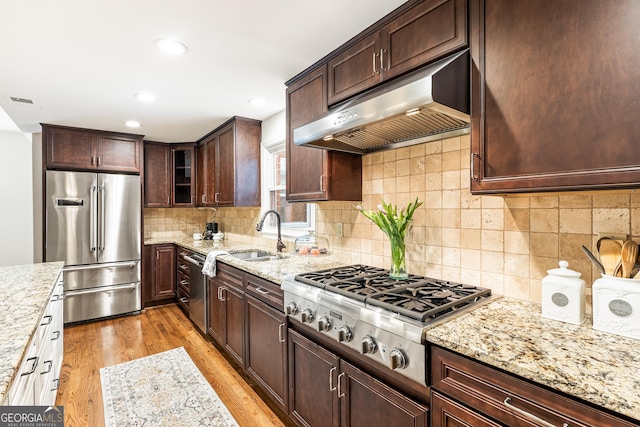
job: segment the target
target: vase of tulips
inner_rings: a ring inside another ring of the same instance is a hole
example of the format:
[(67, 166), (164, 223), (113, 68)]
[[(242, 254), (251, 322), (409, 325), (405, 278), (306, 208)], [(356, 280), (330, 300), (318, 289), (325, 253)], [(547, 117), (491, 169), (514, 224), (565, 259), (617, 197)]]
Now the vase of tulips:
[(391, 265), (389, 274), (390, 278), (398, 280), (404, 280), (408, 278), (408, 273), (406, 267), (405, 254), (406, 248), (405, 239), (411, 226), (413, 214), (417, 208), (423, 204), (417, 197), (414, 202), (410, 202), (405, 209), (398, 210), (397, 206), (390, 203), (383, 202), (377, 206), (377, 210), (368, 210), (359, 205), (355, 207), (366, 217), (376, 224), (388, 237), (390, 241), (391, 251)]

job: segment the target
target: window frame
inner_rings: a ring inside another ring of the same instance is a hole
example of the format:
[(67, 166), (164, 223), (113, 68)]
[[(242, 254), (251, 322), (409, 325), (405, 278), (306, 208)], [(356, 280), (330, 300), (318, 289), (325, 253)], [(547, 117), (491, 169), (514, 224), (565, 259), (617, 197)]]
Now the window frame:
[[(276, 165), (273, 164), (273, 158), (274, 154), (286, 150), (286, 143), (284, 135), (261, 142), (261, 200), (260, 219), (267, 210), (271, 209), (271, 192), (286, 189), (274, 182)], [(282, 237), (296, 238), (309, 233), (309, 231), (315, 231), (316, 215), (316, 208), (315, 204), (307, 202), (307, 213), (308, 223), (295, 226), (287, 226), (284, 222), (281, 227), (281, 233)], [(264, 237), (277, 237), (277, 227), (269, 225), (269, 221), (265, 221), (262, 233)]]

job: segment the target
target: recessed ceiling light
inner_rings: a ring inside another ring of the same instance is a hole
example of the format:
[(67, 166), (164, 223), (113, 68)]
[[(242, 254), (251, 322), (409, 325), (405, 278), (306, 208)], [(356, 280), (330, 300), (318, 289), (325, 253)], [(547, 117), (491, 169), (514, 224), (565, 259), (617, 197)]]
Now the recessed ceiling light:
[(130, 121), (126, 121), (125, 124), (127, 127), (136, 128), (140, 127), (142, 125), (138, 122), (133, 120), (128, 120)]
[(249, 100), (249, 103), (254, 106), (263, 106), (267, 103), (266, 102), (264, 99), (260, 98), (253, 98)]
[(188, 49), (185, 45), (177, 41), (168, 39), (159, 39), (154, 42), (158, 48), (164, 52), (169, 54), (178, 55), (186, 53)]
[(152, 102), (156, 100), (156, 98), (153, 94), (146, 92), (139, 92), (134, 94), (134, 97), (140, 101), (147, 102)]

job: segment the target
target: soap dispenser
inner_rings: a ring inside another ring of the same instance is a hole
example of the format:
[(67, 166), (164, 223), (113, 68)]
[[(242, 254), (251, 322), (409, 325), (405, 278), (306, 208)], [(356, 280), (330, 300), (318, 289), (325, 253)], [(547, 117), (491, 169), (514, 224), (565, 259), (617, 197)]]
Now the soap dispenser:
[(548, 274), (542, 281), (542, 317), (579, 325), (585, 321), (585, 310), (586, 288), (585, 281), (580, 278), (581, 274), (568, 268), (569, 263), (566, 261), (559, 261), (559, 268), (548, 270)]

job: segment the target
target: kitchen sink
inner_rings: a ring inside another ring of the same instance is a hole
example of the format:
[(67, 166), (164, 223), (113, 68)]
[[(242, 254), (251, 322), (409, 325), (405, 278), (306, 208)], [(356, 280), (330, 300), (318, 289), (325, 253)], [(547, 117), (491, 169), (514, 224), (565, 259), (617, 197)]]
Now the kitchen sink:
[(232, 253), (228, 254), (230, 255), (244, 261), (251, 262), (258, 262), (274, 260), (280, 259), (281, 257), (268, 251), (254, 250), (255, 251), (240, 252)]

